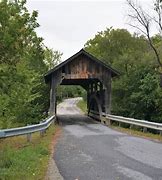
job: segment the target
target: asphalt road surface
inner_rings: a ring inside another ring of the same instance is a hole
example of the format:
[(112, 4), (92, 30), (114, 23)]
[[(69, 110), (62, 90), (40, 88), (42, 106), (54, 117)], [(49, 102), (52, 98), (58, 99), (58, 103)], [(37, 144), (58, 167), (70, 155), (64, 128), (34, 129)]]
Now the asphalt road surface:
[(93, 120), (86, 116), (75, 106), (78, 101), (77, 97), (72, 99), (68, 99), (66, 100), (58, 106), (58, 115), (60, 123), (62, 127), (62, 134), (58, 141), (57, 145), (56, 145), (54, 158), (58, 168), (61, 174), (65, 180), (162, 180), (162, 143), (160, 143), (142, 138), (131, 136), (111, 129)]

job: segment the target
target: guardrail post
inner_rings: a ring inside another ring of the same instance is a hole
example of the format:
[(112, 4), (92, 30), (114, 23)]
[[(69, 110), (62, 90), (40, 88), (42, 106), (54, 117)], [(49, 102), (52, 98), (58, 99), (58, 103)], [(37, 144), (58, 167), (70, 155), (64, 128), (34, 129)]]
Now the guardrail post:
[(133, 129), (133, 125), (131, 123), (129, 128), (132, 129)]
[[(32, 133), (28, 133), (27, 136), (27, 142), (31, 142), (31, 137), (32, 139), (31, 134)], [(29, 124), (26, 125), (29, 126)]]
[(108, 123), (106, 123), (109, 127), (112, 123), (112, 122), (108, 117), (106, 122)]
[(162, 131), (160, 131), (160, 136), (162, 136)]
[(104, 118), (102, 116), (100, 120), (102, 124), (105, 124)]
[(146, 133), (147, 132), (147, 128), (145, 127), (143, 127), (143, 132)]
[(43, 137), (44, 133), (42, 129), (40, 132), (40, 137)]
[[(43, 137), (44, 135), (44, 130), (41, 130), (40, 133), (40, 137)], [(42, 122), (44, 121), (40, 121), (40, 125)]]
[(121, 122), (119, 122), (119, 127), (121, 127)]
[(27, 135), (27, 142), (31, 142), (31, 133), (30, 133), (28, 134)]

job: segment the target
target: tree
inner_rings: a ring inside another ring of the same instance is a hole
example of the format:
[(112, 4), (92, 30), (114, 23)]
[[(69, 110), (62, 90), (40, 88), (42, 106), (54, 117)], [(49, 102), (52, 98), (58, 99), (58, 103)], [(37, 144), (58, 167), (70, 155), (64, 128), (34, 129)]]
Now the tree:
[[(106, 30), (98, 33), (96, 34), (94, 39), (89, 39), (85, 45), (85, 49), (106, 63), (111, 65), (115, 68), (119, 69), (121, 73), (127, 74), (129, 77), (129, 73), (131, 73), (133, 66), (135, 69), (134, 65), (136, 61), (141, 61), (141, 57), (145, 54), (143, 52), (147, 51), (149, 49), (148, 48), (145, 37), (141, 36), (138, 36), (135, 34), (132, 36), (127, 30), (123, 29), (119, 29), (107, 28)], [(142, 52), (141, 50), (142, 48), (143, 50)]]
[(162, 5), (162, 1), (160, 0), (155, 0), (154, 6), (155, 16), (154, 15), (150, 15), (150, 12), (145, 11), (142, 7), (133, 1), (131, 0), (127, 0), (127, 2), (130, 8), (130, 13), (127, 15), (129, 16), (132, 23), (128, 24), (131, 26), (139, 30), (144, 35), (147, 37), (148, 42), (154, 53), (159, 67), (162, 68), (162, 60), (158, 49), (154, 43), (152, 38), (151, 37), (151, 33), (150, 31), (152, 23), (156, 27), (157, 24), (158, 26), (159, 36), (161, 39), (162, 41)]
[(49, 70), (53, 68), (60, 63), (61, 59), (61, 56), (64, 54), (59, 52), (60, 51), (55, 51), (52, 49), (46, 48), (44, 53), (45, 57), (45, 60), (44, 60), (46, 64), (47, 65)]
[(17, 0), (17, 1), (2, 0), (0, 3), (0, 103), (0, 127), (6, 128), (7, 127), (20, 125), (25, 124), (38, 122), (43, 117), (42, 115), (44, 111), (47, 111), (49, 102), (49, 98), (48, 89), (44, 82), (43, 76), (48, 69), (44, 61), (44, 50), (43, 39), (37, 36), (35, 29), (40, 26), (37, 22), (37, 18), (38, 14), (37, 11), (34, 11), (30, 14), (25, 6), (26, 0), (21, 1)]
[[(161, 99), (162, 93), (159, 89), (159, 79), (157, 74), (155, 70), (156, 64), (152, 57), (155, 56), (154, 55), (147, 43), (146, 37), (137, 35), (138, 34), (131, 35), (127, 30), (119, 29), (114, 29), (110, 28), (98, 33), (97, 34), (94, 39), (89, 40), (85, 45), (86, 50), (106, 63), (117, 69), (121, 74), (121, 76), (112, 82), (112, 113), (118, 115), (126, 116), (127, 117), (131, 117), (153, 121), (160, 121), (162, 105)], [(155, 45), (159, 48), (161, 41), (158, 36), (151, 37)]]

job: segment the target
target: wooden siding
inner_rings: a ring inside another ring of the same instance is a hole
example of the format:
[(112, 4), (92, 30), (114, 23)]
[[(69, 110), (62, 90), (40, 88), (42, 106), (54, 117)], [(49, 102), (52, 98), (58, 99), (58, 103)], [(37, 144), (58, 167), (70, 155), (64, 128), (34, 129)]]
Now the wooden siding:
[(72, 61), (62, 67), (62, 72), (65, 80), (66, 79), (82, 79), (97, 78), (102, 79), (110, 73), (111, 72), (104, 67), (100, 65), (86, 57), (82, 56), (80, 57), (78, 57)]

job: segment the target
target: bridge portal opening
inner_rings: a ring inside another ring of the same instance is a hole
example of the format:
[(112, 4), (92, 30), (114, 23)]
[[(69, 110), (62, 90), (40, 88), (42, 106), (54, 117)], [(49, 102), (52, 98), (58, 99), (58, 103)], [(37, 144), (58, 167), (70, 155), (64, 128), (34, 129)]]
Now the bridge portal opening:
[(56, 105), (57, 104), (61, 102), (65, 99), (70, 98), (74, 98), (79, 97), (83, 98), (86, 103), (87, 101), (87, 94), (86, 90), (79, 85), (61, 85), (60, 83), (56, 89), (56, 103), (57, 101)]
[[(64, 116), (68, 116), (70, 120), (72, 118), (74, 119), (78, 119), (78, 117), (82, 114), (87, 114), (87, 93), (85, 89), (78, 85), (61, 85), (61, 84), (57, 87), (56, 92), (56, 115), (57, 113), (58, 120), (66, 117)], [(79, 108), (81, 105), (81, 109)]]

